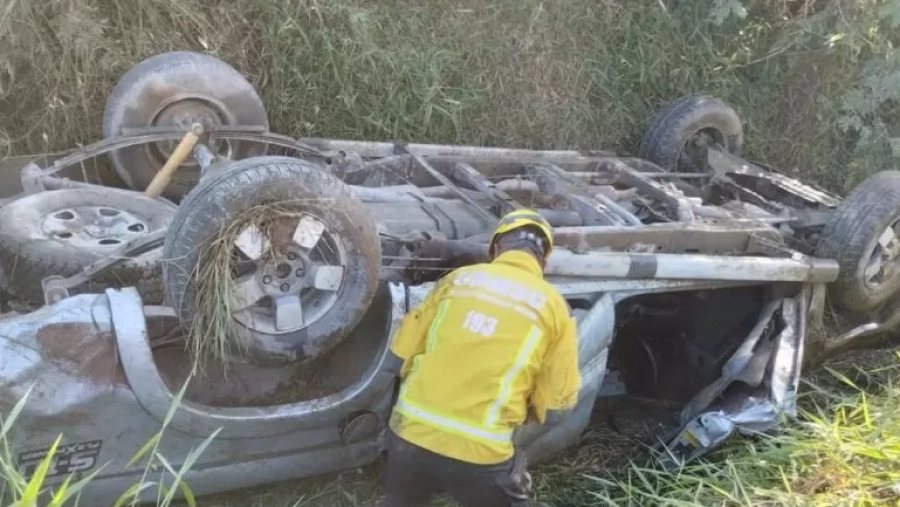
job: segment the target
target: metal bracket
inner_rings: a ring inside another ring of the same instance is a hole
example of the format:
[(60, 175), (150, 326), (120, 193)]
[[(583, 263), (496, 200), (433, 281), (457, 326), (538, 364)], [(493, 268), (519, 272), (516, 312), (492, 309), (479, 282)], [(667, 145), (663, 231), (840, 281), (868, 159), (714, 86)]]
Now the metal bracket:
[(808, 317), (810, 321), (810, 326), (816, 333), (820, 332), (825, 329), (824, 322), (824, 317), (825, 303), (827, 291), (825, 283), (817, 283), (812, 285), (812, 291), (810, 297), (808, 313)]
[[(191, 126), (183, 127), (167, 125), (161, 126), (133, 127), (124, 127), (120, 129), (121, 135), (126, 137), (152, 135), (160, 133), (181, 132), (182, 136), (186, 131), (191, 130)], [(220, 131), (225, 131), (233, 133), (264, 133), (269, 130), (263, 125), (211, 125), (209, 126), (203, 125), (203, 132), (208, 134)]]
[(707, 152), (707, 165), (723, 180), (743, 188), (740, 184), (736, 183), (729, 175), (739, 175), (765, 181), (796, 197), (804, 200), (810, 204), (821, 204), (827, 207), (833, 208), (840, 204), (840, 198), (828, 192), (798, 180), (780, 172), (766, 170), (754, 164), (737, 157), (718, 148), (711, 147)]
[(69, 297), (69, 295), (67, 279), (59, 275), (50, 275), (41, 280), (43, 294), (46, 305), (51, 305)]
[(609, 169), (623, 182), (642, 191), (652, 195), (661, 201), (668, 207), (670, 212), (676, 220), (689, 222), (695, 219), (691, 204), (687, 199), (681, 196), (676, 196), (665, 188), (659, 183), (651, 179), (646, 177), (638, 171), (634, 170), (622, 161), (611, 158), (608, 162)]
[(486, 219), (489, 223), (494, 224), (499, 218), (486, 210), (465, 193), (462, 189), (430, 164), (423, 158), (414, 154), (410, 154), (412, 159), (418, 167), (424, 170), (460, 197), (464, 201), (472, 206), (477, 213)]

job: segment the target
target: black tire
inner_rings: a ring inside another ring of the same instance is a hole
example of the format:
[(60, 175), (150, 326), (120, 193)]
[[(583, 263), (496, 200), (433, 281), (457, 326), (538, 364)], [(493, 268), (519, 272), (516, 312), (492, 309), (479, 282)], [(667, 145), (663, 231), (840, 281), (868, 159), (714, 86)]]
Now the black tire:
[[(381, 261), (381, 247), (375, 224), (360, 201), (352, 197), (348, 187), (334, 176), (310, 162), (290, 157), (271, 156), (247, 159), (237, 162), (223, 172), (203, 179), (181, 204), (167, 235), (163, 255), (168, 260), (163, 269), (167, 300), (177, 311), (182, 322), (189, 327), (194, 320), (196, 300), (196, 287), (192, 275), (200, 259), (203, 246), (235, 216), (245, 210), (272, 200), (295, 202), (297, 211), (315, 212), (321, 220), (341, 238), (346, 252), (345, 276), (336, 303), (316, 321), (301, 329), (284, 334), (269, 334), (243, 327), (242, 338), (247, 340), (247, 348), (253, 362), (265, 364), (312, 360), (328, 352), (349, 334), (365, 314), (376, 292)], [(328, 207), (318, 206), (322, 199), (328, 200)]]
[[(141, 229), (144, 233), (167, 228), (177, 208), (173, 205), (132, 191), (110, 188), (87, 189), (79, 188), (48, 191), (21, 197), (0, 208), (0, 260), (5, 276), (0, 278), (0, 286), (15, 298), (34, 304), (44, 304), (41, 280), (49, 275), (73, 276), (93, 262), (110, 254), (116, 245), (96, 248), (77, 246), (43, 235), (43, 217), (79, 206), (106, 207), (126, 211), (141, 217), (143, 223)], [(70, 294), (101, 292), (107, 288), (135, 286), (147, 304), (160, 304), (164, 299), (161, 272), (162, 249), (158, 247), (132, 258), (121, 262), (101, 272), (89, 282), (69, 290)]]
[[(144, 60), (127, 72), (113, 89), (105, 107), (103, 119), (103, 136), (107, 138), (118, 136), (125, 127), (137, 128), (163, 124), (172, 125), (172, 118), (156, 120), (157, 114), (176, 103), (185, 104), (184, 99), (203, 100), (208, 109), (191, 109), (197, 116), (206, 110), (205, 124), (213, 117), (217, 123), (231, 125), (261, 125), (268, 128), (268, 116), (262, 101), (251, 83), (233, 67), (217, 58), (200, 53), (177, 51), (157, 55)], [(164, 163), (170, 151), (161, 152), (155, 143), (125, 148), (112, 152), (110, 156), (116, 171), (128, 187), (143, 191)], [(163, 195), (177, 202), (198, 182), (200, 171), (196, 162), (189, 158), (178, 169)], [(231, 142), (230, 158), (237, 159), (264, 154), (265, 147), (259, 143)]]
[(740, 117), (729, 105), (713, 97), (705, 95), (689, 95), (669, 103), (654, 117), (641, 142), (638, 156), (654, 163), (667, 171), (675, 172), (679, 171), (679, 161), (687, 143), (694, 136), (702, 132), (709, 134), (713, 139), (729, 153), (737, 156), (741, 155), (743, 143), (743, 131)]
[(878, 308), (895, 295), (900, 287), (900, 275), (895, 276), (877, 288), (867, 287), (863, 278), (863, 271), (879, 237), (892, 223), (900, 218), (900, 171), (890, 170), (877, 173), (869, 177), (854, 189), (838, 207), (823, 228), (816, 250), (816, 256), (836, 260), (841, 268), (838, 279), (829, 286), (829, 296), (835, 307), (852, 312), (866, 312)]

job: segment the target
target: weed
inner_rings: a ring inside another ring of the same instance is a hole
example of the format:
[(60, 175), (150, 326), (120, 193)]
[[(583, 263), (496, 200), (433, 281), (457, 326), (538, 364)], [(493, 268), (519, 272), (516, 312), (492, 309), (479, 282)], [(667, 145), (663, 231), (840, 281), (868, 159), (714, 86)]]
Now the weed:
[(865, 389), (855, 384), (847, 375), (835, 370), (821, 373), (820, 377), (831, 376), (831, 389), (808, 383), (799, 424), (788, 426), (777, 434), (761, 435), (750, 440), (735, 439), (708, 457), (688, 465), (676, 474), (666, 473), (652, 463), (648, 466), (634, 464), (618, 477), (588, 477), (583, 484), (590, 489), (595, 505), (638, 506), (681, 506), (694, 505), (850, 507), (893, 504), (900, 496), (900, 474), (895, 465), (900, 453), (900, 395), (895, 386), (899, 371), (896, 362), (888, 367), (875, 368), (882, 383)]
[[(50, 446), (48, 451), (28, 477), (14, 457), (15, 426), (27, 403), (33, 386), (26, 392), (6, 414), (0, 414), (0, 504), (9, 507), (59, 507), (66, 506), (77, 507), (81, 493), (108, 464), (102, 464), (89, 474), (76, 480), (74, 474), (64, 478), (62, 482), (51, 486), (46, 483), (58, 446), (64, 441), (64, 434), (60, 434)], [(180, 406), (188, 382), (185, 382), (179, 392), (175, 395), (159, 431), (140, 449), (129, 460), (126, 467), (132, 467), (147, 459), (141, 479), (121, 493), (112, 507), (134, 506), (147, 501), (149, 492), (157, 491), (156, 506), (167, 507), (175, 501), (176, 493), (180, 493), (190, 507), (197, 507), (191, 487), (183, 480), (185, 475), (218, 434), (218, 430), (209, 435), (203, 442), (185, 456), (180, 467), (176, 470), (158, 450), (164, 433), (176, 411)], [(150, 478), (152, 472), (158, 472), (159, 479)]]
[(323, 0), (149, 0), (136, 3), (113, 0), (63, 0), (56, 2), (9, 0), (0, 11), (0, 42), (6, 50), (0, 57), (0, 148), (12, 154), (56, 151), (99, 138), (103, 105), (116, 79), (140, 60), (162, 51), (184, 49), (207, 52), (228, 61), (251, 79), (261, 92), (276, 131), (291, 135), (498, 145), (543, 148), (603, 148), (633, 153), (650, 116), (664, 103), (686, 93), (707, 91), (733, 104), (745, 120), (748, 156), (785, 169), (801, 171), (834, 190), (844, 191), (870, 172), (887, 166), (897, 144), (892, 130), (895, 63), (892, 7), (900, 0), (804, 2), (716, 0), (693, 2), (582, 0), (563, 2), (458, 0), (439, 7), (402, 0), (380, 2)]

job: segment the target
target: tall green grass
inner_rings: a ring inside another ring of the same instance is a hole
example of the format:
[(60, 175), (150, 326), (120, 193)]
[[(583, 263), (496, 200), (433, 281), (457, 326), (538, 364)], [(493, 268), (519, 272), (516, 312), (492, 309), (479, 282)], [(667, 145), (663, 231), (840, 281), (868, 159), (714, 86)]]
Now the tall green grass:
[[(684, 506), (859, 507), (896, 505), (900, 500), (900, 392), (896, 383), (900, 378), (900, 369), (895, 358), (891, 364), (857, 372), (870, 379), (865, 387), (837, 369), (820, 375), (820, 385), (807, 383), (799, 423), (787, 425), (778, 433), (747, 439), (736, 438), (707, 458), (688, 465), (675, 474), (665, 472), (650, 459), (650, 465), (636, 463), (616, 477), (586, 477), (580, 483), (584, 488), (581, 502), (564, 505), (643, 506), (678, 507)], [(832, 376), (829, 388), (825, 387), (828, 374)]]
[(797, 170), (836, 190), (844, 190), (862, 177), (890, 163), (898, 75), (893, 10), (899, 0), (756, 0), (740, 18), (740, 0), (667, 1), (663, 0), (571, 0), (564, 2), (525, 0), (415, 2), (408, 0), (63, 0), (7, 0), (0, 13), (0, 151), (15, 154), (55, 151), (99, 139), (102, 107), (117, 78), (141, 60), (162, 51), (185, 49), (208, 52), (236, 66), (258, 86), (271, 116), (273, 129), (289, 135), (537, 147), (604, 148), (633, 153), (650, 117), (667, 101), (698, 90), (716, 94), (734, 105), (745, 120), (748, 156), (790, 170)]

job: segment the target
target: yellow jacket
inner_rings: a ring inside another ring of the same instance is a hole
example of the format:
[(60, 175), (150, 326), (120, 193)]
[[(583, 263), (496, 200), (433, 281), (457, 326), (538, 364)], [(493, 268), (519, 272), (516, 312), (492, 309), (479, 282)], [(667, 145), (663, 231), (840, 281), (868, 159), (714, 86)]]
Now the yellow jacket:
[(578, 368), (576, 323), (565, 301), (555, 288), (543, 279), (538, 262), (528, 252), (510, 251), (499, 255), (493, 262), (463, 267), (450, 273), (439, 282), (426, 300), (406, 315), (392, 341), (391, 351), (402, 359), (400, 396), (390, 421), (391, 429), (405, 440), (439, 454), (469, 463), (496, 464), (513, 456), (512, 434), (514, 429), (524, 423), (530, 410), (539, 423), (543, 424), (548, 410), (569, 410), (574, 408), (580, 384)]

